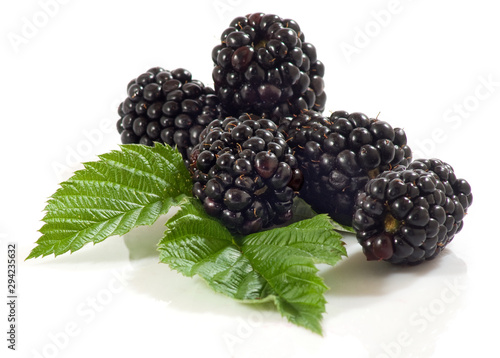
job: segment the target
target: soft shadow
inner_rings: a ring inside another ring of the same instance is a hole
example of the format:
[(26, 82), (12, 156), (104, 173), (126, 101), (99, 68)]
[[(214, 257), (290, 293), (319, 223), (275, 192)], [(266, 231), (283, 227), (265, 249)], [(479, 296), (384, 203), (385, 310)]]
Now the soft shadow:
[(169, 218), (171, 218), (178, 209), (177, 207), (169, 212), (169, 214), (162, 216), (151, 226), (139, 227), (131, 231), (123, 236), (124, 243), (128, 251), (128, 254), (130, 261), (140, 260), (140, 259), (153, 257), (158, 258), (159, 254), (157, 250), (157, 245), (164, 236), (164, 233), (166, 229), (165, 224)]
[(367, 261), (365, 256), (357, 243), (351, 240), (346, 240), (348, 251), (352, 251), (347, 258), (338, 263), (336, 266), (327, 268), (322, 274), (326, 285), (331, 288), (326, 294), (328, 296), (379, 296), (399, 290), (403, 289), (414, 284), (416, 278), (430, 275), (451, 276), (461, 276), (465, 275), (467, 271), (467, 267), (464, 261), (456, 256), (452, 250), (446, 249), (435, 259), (424, 262), (420, 265), (410, 266), (394, 265), (387, 262)]
[[(433, 355), (439, 338), (447, 329), (457, 314), (467, 295), (468, 285), (467, 264), (457, 256), (451, 248), (447, 248), (433, 260), (424, 262), (416, 266), (398, 266), (383, 262), (367, 261), (360, 248), (356, 247), (357, 243), (347, 238), (349, 257), (332, 268), (326, 269), (321, 273), (330, 289), (326, 293), (328, 314), (325, 318), (325, 331), (334, 335), (353, 337), (360, 342), (372, 358), (390, 356), (427, 358)], [(409, 337), (407, 341), (401, 341), (400, 336)]]
[[(230, 316), (240, 316), (246, 309), (248, 312), (256, 310), (263, 313), (268, 312), (275, 312), (274, 307), (272, 303), (257, 304), (253, 305), (241, 303), (222, 294), (214, 292), (199, 276), (187, 277), (172, 269), (167, 264), (159, 263), (157, 258), (146, 257), (141, 259), (132, 261), (133, 268), (132, 272), (132, 276), (129, 282), (129, 287), (141, 294), (144, 294), (156, 300), (162, 301), (175, 308), (185, 311), (196, 313), (204, 313), (208, 312)], [(280, 319), (278, 313), (276, 318)]]

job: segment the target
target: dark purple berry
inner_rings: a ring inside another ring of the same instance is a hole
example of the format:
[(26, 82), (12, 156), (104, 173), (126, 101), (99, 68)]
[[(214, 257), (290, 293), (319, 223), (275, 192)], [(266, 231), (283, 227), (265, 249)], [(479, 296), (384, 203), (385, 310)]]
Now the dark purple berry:
[(250, 114), (244, 114), (237, 118), (229, 117), (212, 121), (200, 134), (201, 141), (193, 150), (191, 170), (193, 181), (193, 194), (202, 201), (208, 214), (217, 218), (233, 232), (245, 235), (264, 229), (276, 224), (282, 224), (291, 219), (293, 200), (303, 181), (303, 176), (298, 163), (284, 137), (273, 121)]
[(264, 179), (268, 179), (273, 176), (276, 171), (278, 167), (279, 161), (274, 153), (261, 151), (257, 154), (255, 158), (254, 165), (255, 169), (260, 176)]
[[(406, 166), (400, 166), (383, 172), (367, 183), (363, 189), (357, 194), (353, 224), (358, 239), (368, 260), (383, 260), (396, 264), (416, 264), (435, 258), (453, 238), (463, 225), (463, 219), (469, 205), (463, 205), (457, 198), (461, 196), (467, 198), (466, 203), (472, 202), (471, 186), (463, 179), (456, 179), (453, 169), (446, 163), (436, 159), (429, 160), (417, 160)], [(390, 134), (385, 125), (379, 132), (383, 129)], [(450, 183), (450, 177), (455, 185)]]
[(239, 116), (244, 113), (252, 113), (274, 120), (277, 124), (284, 116), (297, 115), (306, 110), (312, 109), (323, 111), (326, 100), (323, 77), (325, 72), (323, 63), (318, 61), (315, 47), (310, 43), (304, 42), (304, 35), (299, 26), (294, 20), (281, 18), (277, 15), (256, 13), (234, 18), (221, 35), (221, 43), (212, 49), (212, 59), (215, 66), (212, 72), (216, 92), (225, 111), (232, 116)]
[[(344, 111), (334, 111), (328, 119), (319, 113), (312, 111), (307, 111), (300, 115), (283, 119), (280, 124), (280, 129), (285, 135), (288, 144), (293, 150), (304, 176), (304, 184), (299, 194), (316, 212), (329, 214), (335, 220), (346, 225), (351, 225), (354, 211), (354, 203), (357, 192), (365, 186), (369, 179), (384, 171), (400, 165), (406, 165), (411, 159), (411, 150), (406, 145), (404, 131), (392, 128), (388, 123), (375, 119), (371, 119), (363, 113), (356, 112), (350, 114)], [(386, 189), (387, 183), (374, 180), (370, 185), (370, 194), (377, 199), (387, 196), (393, 200), (415, 189), (409, 189), (405, 183), (393, 183)], [(396, 215), (405, 208), (395, 207)], [(399, 143), (395, 141), (399, 135)]]
[(142, 74), (130, 82), (127, 89), (128, 97), (120, 104), (118, 112), (121, 117), (117, 124), (117, 129), (121, 136), (121, 141), (125, 144), (136, 143), (151, 146), (157, 141), (177, 148), (184, 158), (186, 166), (189, 166), (189, 154), (199, 141), (199, 135), (205, 126), (220, 115), (219, 99), (214, 95), (214, 90), (205, 86), (199, 81), (193, 80), (190, 72), (181, 68), (171, 71), (156, 67)]

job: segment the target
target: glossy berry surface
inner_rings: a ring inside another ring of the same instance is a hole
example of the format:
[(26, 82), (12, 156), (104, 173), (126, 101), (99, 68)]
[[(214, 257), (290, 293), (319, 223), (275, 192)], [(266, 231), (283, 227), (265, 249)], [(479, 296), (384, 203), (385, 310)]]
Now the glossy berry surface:
[(259, 13), (255, 13), (235, 18), (221, 36), (221, 43), (212, 50), (212, 59), (214, 63), (213, 76), (216, 92), (224, 108), (230, 115), (237, 116), (247, 112), (271, 119), (277, 123), (281, 117), (298, 114), (307, 109), (323, 111), (326, 100), (323, 78), (324, 74), (324, 64), (317, 59), (316, 49), (311, 43), (305, 42), (305, 37), (298, 24), (294, 20), (282, 18), (276, 15)]
[(123, 144), (136, 143), (152, 146), (154, 142), (164, 143), (174, 147), (176, 146), (188, 165), (188, 158), (193, 146), (199, 143), (199, 135), (206, 125), (219, 116), (218, 107), (220, 102), (211, 87), (205, 87), (203, 83), (192, 79), (191, 72), (181, 68), (169, 71), (156, 67), (150, 69), (133, 80), (129, 82), (127, 89), (128, 97), (119, 105), (118, 112), (120, 118), (117, 123), (117, 129), (121, 136), (121, 140)]
[(351, 226), (355, 199), (357, 192), (364, 187), (370, 178), (385, 170), (389, 169), (397, 165), (407, 165), (411, 159), (411, 150), (407, 145), (405, 132), (400, 128), (394, 128), (387, 122), (369, 117), (359, 112), (349, 113), (342, 111), (333, 112), (328, 119), (316, 111), (309, 111), (294, 117), (288, 117), (281, 121), (280, 128), (299, 163), (305, 179), (300, 195), (317, 213), (327, 213), (337, 222)]
[(470, 186), (466, 180), (457, 178), (452, 167), (439, 159), (428, 160), (416, 160), (407, 166), (399, 166), (390, 171), (386, 171), (369, 181), (357, 195), (353, 225), (358, 239), (368, 260), (383, 260), (396, 264), (416, 264), (435, 258), (453, 239), (463, 226), (463, 219), (473, 199)]
[(283, 224), (292, 218), (292, 202), (303, 181), (302, 172), (298, 169), (298, 164), (284, 138), (273, 121), (246, 114), (237, 118), (231, 117), (215, 120), (207, 126), (200, 137), (200, 143), (193, 149), (190, 168), (193, 180), (193, 194), (201, 200), (207, 213), (221, 220), (224, 225), (234, 232), (241, 234), (247, 234), (259, 231), (274, 224)]

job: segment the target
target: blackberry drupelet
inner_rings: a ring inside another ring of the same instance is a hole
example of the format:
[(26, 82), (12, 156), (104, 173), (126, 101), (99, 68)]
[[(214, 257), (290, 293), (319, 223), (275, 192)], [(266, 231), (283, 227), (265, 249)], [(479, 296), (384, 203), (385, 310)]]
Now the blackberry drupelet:
[(228, 117), (223, 120), (216, 120), (207, 127), (207, 132), (200, 144), (193, 149), (191, 168), (193, 183), (193, 194), (201, 200), (207, 213), (220, 219), (224, 225), (234, 232), (241, 234), (249, 234), (270, 226), (287, 222), (292, 216), (292, 201), (302, 184), (303, 177), (296, 160), (274, 122), (254, 115), (245, 114), (238, 118)]
[(269, 14), (256, 13), (235, 18), (221, 36), (221, 43), (213, 48), (212, 57), (214, 63), (213, 76), (216, 92), (222, 103), (223, 108), (232, 116), (238, 116), (244, 113), (252, 113), (271, 119), (277, 123), (281, 117), (298, 114), (307, 109), (323, 111), (326, 100), (324, 89), (324, 64), (317, 59), (316, 49), (311, 43), (305, 42), (304, 35), (296, 21)]
[(348, 113), (344, 111), (333, 112), (329, 118), (324, 117), (319, 113), (312, 111), (293, 117), (286, 118), (281, 121), (280, 130), (285, 134), (288, 144), (292, 148), (302, 170), (305, 178), (300, 195), (316, 212), (329, 214), (333, 219), (342, 224), (351, 226), (355, 198), (358, 190), (362, 189), (368, 180), (383, 171), (398, 165), (406, 165), (411, 159), (411, 150), (407, 145), (407, 140), (404, 130), (400, 128), (393, 128), (389, 123), (376, 119), (372, 119), (361, 113)]
[(368, 260), (383, 260), (396, 264), (416, 264), (435, 258), (463, 227), (463, 219), (473, 199), (470, 186), (466, 180), (457, 178), (452, 167), (448, 164), (438, 159), (417, 160), (406, 166), (401, 166), (382, 173), (367, 183), (363, 191), (359, 192), (356, 201), (356, 209), (353, 221), (353, 226), (357, 233), (357, 238)]
[(199, 135), (205, 126), (219, 116), (218, 107), (220, 102), (211, 87), (205, 87), (203, 83), (193, 79), (190, 72), (181, 68), (169, 71), (156, 67), (150, 69), (133, 80), (127, 86), (128, 96), (119, 106), (118, 111), (120, 118), (117, 123), (117, 128), (123, 144), (138, 143), (150, 146), (155, 142), (165, 143), (173, 147), (176, 146), (186, 162), (193, 146), (197, 144)]

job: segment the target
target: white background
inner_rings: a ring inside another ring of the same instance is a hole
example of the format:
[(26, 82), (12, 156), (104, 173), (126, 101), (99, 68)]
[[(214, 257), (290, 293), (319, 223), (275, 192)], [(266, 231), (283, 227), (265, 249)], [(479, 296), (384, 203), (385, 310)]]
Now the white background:
[[(489, 326), (499, 321), (497, 258), (500, 252), (497, 213), (497, 144), (500, 125), (500, 58), (498, 9), (493, 1), (372, 0), (327, 2), (217, 0), (191, 1), (26, 1), (2, 2), (0, 41), (1, 154), (0, 257), (0, 287), (6, 287), (6, 245), (10, 240), (19, 244), (18, 350), (10, 355), (17, 357), (130, 357), (134, 356), (229, 357), (435, 357), (498, 356), (498, 330)], [(419, 156), (442, 158), (471, 183), (475, 200), (465, 220), (464, 229), (437, 260), (416, 267), (402, 268), (365, 260), (353, 236), (345, 237), (349, 257), (333, 268), (321, 267), (321, 274), (329, 287), (323, 338), (286, 322), (270, 307), (246, 306), (214, 293), (199, 280), (184, 277), (158, 262), (155, 246), (162, 233), (162, 221), (152, 228), (136, 230), (123, 238), (115, 237), (70, 255), (24, 261), (39, 235), (45, 201), (82, 161), (96, 160), (96, 155), (117, 148), (119, 137), (115, 130), (117, 104), (125, 98), (127, 82), (152, 66), (188, 68), (198, 80), (211, 84), (211, 50), (232, 18), (260, 10), (296, 20), (326, 66), (327, 110), (360, 111), (406, 129), (410, 145)], [(3, 297), (0, 301), (0, 357), (6, 350), (7, 313)]]

